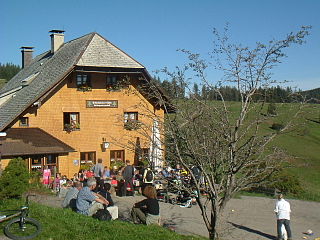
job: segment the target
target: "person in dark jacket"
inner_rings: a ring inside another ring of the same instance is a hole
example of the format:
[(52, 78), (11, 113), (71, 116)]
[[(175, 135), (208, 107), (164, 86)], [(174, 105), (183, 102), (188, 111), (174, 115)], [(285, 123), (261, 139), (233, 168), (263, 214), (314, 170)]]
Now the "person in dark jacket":
[(99, 194), (105, 198), (106, 198), (109, 203), (108, 207), (109, 206), (113, 206), (114, 204), (114, 202), (113, 201), (110, 193), (111, 185), (110, 183), (106, 183), (102, 185), (102, 189), (100, 189)]
[(106, 198), (109, 203), (107, 209), (110, 213), (112, 217), (112, 220), (114, 220), (118, 218), (118, 207), (114, 205), (114, 203), (112, 199), (110, 191), (111, 187), (111, 184), (107, 183), (105, 183), (104, 185), (103, 183), (101, 190), (100, 188), (99, 194), (105, 198)]
[[(131, 165), (129, 160), (126, 160), (126, 166), (123, 171), (122, 174), (123, 178), (125, 182), (123, 188), (123, 196), (126, 196), (127, 194), (127, 187), (129, 184), (129, 186), (133, 192), (133, 183), (134, 171), (134, 167)], [(134, 191), (133, 194), (134, 196)]]
[(131, 213), (132, 219), (134, 223), (138, 223), (138, 219), (143, 223), (148, 225), (153, 224), (159, 224), (160, 216), (160, 209), (159, 204), (157, 199), (157, 195), (155, 187), (151, 185), (147, 185), (144, 189), (143, 191), (143, 195), (148, 198), (136, 203), (133, 207)]

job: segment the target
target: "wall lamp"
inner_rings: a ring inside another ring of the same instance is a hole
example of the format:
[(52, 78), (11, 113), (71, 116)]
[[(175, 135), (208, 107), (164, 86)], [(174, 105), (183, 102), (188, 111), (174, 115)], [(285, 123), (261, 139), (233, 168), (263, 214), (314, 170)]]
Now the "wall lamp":
[(107, 142), (105, 138), (102, 138), (102, 148), (104, 149), (108, 149), (110, 146), (110, 142)]

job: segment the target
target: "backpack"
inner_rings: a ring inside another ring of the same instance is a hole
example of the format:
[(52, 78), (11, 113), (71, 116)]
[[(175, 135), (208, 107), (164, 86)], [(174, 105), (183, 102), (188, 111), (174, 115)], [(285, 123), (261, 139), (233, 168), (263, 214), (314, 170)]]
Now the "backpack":
[(107, 209), (100, 209), (93, 215), (92, 216), (92, 217), (97, 219), (101, 221), (109, 221), (113, 218), (112, 217), (110, 213)]
[(154, 174), (153, 174), (152, 170), (148, 169), (145, 171), (147, 171), (145, 175), (145, 179), (144, 182), (147, 183), (152, 183), (154, 178)]

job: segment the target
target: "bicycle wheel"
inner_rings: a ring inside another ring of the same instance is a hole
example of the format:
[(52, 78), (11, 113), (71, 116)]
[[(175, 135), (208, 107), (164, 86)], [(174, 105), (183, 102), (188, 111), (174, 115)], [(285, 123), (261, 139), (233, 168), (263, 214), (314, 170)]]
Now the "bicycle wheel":
[(40, 223), (36, 220), (31, 218), (25, 218), (25, 219), (24, 223), (20, 224), (20, 218), (16, 218), (12, 220), (5, 226), (4, 231), (5, 235), (11, 239), (18, 240), (32, 239), (33, 238), (37, 236), (41, 231), (41, 227)]

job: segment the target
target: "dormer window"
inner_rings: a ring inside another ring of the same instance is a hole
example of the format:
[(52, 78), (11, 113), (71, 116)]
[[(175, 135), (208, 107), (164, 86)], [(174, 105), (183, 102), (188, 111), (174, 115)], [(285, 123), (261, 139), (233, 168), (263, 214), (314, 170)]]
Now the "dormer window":
[(91, 81), (90, 76), (91, 75), (85, 74), (77, 74), (76, 78), (76, 82), (78, 90), (81, 91), (91, 91), (92, 89)]
[(22, 127), (28, 127), (29, 125), (29, 118), (27, 117), (23, 117), (19, 118), (19, 126)]
[(22, 80), (21, 83), (22, 86), (28, 86), (39, 74), (39, 72), (37, 72), (33, 74)]

